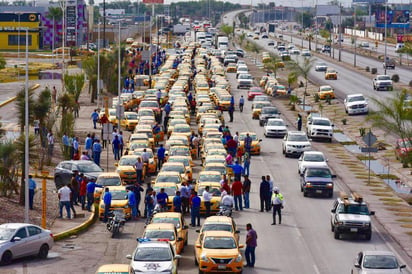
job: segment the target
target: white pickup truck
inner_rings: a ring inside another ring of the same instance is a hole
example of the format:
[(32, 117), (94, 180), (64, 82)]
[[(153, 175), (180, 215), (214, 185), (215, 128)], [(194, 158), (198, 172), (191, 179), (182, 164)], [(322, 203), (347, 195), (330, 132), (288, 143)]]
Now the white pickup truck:
[(393, 90), (393, 83), (389, 75), (377, 75), (373, 80), (373, 88), (378, 91), (381, 89), (389, 90)]
[(306, 125), (307, 133), (308, 137), (311, 138), (328, 139), (330, 143), (331, 141), (332, 143), (333, 131), (333, 126), (334, 126), (328, 118), (324, 117), (314, 117), (314, 118), (308, 121)]

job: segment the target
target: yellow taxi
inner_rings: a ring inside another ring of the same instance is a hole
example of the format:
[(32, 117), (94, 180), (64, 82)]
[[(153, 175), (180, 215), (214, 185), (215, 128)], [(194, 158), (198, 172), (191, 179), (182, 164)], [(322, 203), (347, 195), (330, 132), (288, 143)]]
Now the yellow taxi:
[(220, 172), (216, 171), (201, 171), (199, 174), (196, 184), (209, 183), (220, 183), (221, 179), (222, 179), (222, 175)]
[(186, 169), (183, 163), (179, 162), (170, 162), (169, 160), (163, 164), (161, 168), (161, 171), (170, 172), (178, 172), (183, 180), (185, 182), (189, 181), (188, 174), (187, 176)]
[(179, 212), (158, 212), (152, 217), (151, 222), (152, 223), (171, 223), (175, 225), (177, 232), (178, 237), (182, 238), (185, 246), (186, 245), (188, 244), (188, 226), (186, 223), (184, 216)]
[(189, 138), (192, 133), (192, 129), (191, 128), (188, 124), (184, 123), (185, 124), (176, 124), (173, 128), (172, 134), (177, 134), (188, 137)]
[(195, 248), (195, 262), (199, 267), (199, 273), (220, 272), (237, 273), (241, 273), (243, 269), (243, 258), (239, 249), (244, 247), (243, 245), (239, 245), (231, 232), (225, 231), (207, 231), (201, 234), (202, 236)]
[(191, 151), (189, 146), (172, 146), (166, 153), (167, 157), (169, 156), (173, 156), (177, 155), (182, 156), (191, 156)]
[(142, 149), (147, 148), (147, 149), (151, 148), (150, 141), (148, 140), (135, 140), (131, 142), (129, 142), (127, 147), (129, 151), (133, 151), (137, 149)]
[(182, 238), (178, 236), (177, 230), (174, 224), (170, 223), (152, 223), (147, 225), (143, 233), (143, 237), (142, 238), (152, 239), (165, 240), (169, 241), (176, 251), (177, 254), (181, 254), (183, 252), (184, 246), (184, 242)]
[(325, 80), (337, 80), (337, 71), (335, 69), (331, 68), (327, 68), (327, 69), (325, 73)]
[(167, 132), (168, 132), (168, 136), (170, 136), (174, 129), (175, 125), (183, 124), (187, 124), (185, 117), (184, 119), (180, 119), (179, 117), (179, 119), (173, 118), (174, 119), (170, 119), (168, 123)]
[(259, 116), (263, 107), (272, 106), (270, 102), (268, 101), (256, 101), (258, 102), (253, 102), (252, 107), (252, 119), (259, 119)]
[(219, 211), (219, 207), (221, 199), (221, 186), (219, 182), (205, 182), (200, 184), (196, 184), (195, 189), (197, 191), (198, 195), (201, 199), (201, 205), (200, 210), (201, 214), (206, 212), (206, 208), (204, 204), (203, 197), (203, 193), (205, 189), (206, 186), (209, 186), (209, 191), (213, 196), (211, 200), (211, 212), (215, 213)]
[(118, 123), (118, 121), (116, 113), (116, 109), (112, 108), (107, 111), (109, 111), (109, 115), (108, 118), (109, 122), (113, 124), (115, 127)]
[(227, 66), (226, 71), (228, 73), (236, 73), (237, 69), (236, 64), (233, 64), (231, 63)]
[(181, 163), (184, 165), (185, 169), (185, 173), (189, 181), (192, 181), (193, 177), (193, 171), (192, 167), (190, 163), (190, 159), (188, 157), (184, 156), (173, 156), (169, 157), (167, 162), (172, 163), (176, 162)]
[(268, 75), (264, 75), (264, 77), (263, 75), (259, 82), (259, 86), (263, 88), (268, 80), (269, 76)]
[(277, 90), (276, 88), (275, 95), (278, 96), (283, 96), (287, 94), (287, 90), (285, 86), (283, 85), (277, 85)]
[(109, 186), (118, 186), (122, 185), (122, 182), (120, 177), (118, 173), (114, 172), (104, 172), (97, 177), (96, 184), (103, 186), (103, 188), (99, 188), (97, 187), (95, 188), (94, 197), (94, 202), (97, 203), (100, 201), (101, 194), (103, 190), (104, 187)]
[(226, 157), (222, 155), (207, 155), (204, 160), (203, 162), (203, 166), (207, 165), (209, 163), (218, 163), (225, 164), (226, 162)]
[(117, 166), (116, 172), (118, 173), (124, 183), (128, 184), (133, 184), (136, 182), (137, 176), (134, 166), (137, 160), (137, 156), (135, 155), (125, 155), (120, 158), (119, 163), (115, 163), (116, 168)]
[(123, 117), (120, 121), (120, 125), (127, 131), (133, 131), (139, 121), (137, 114), (134, 112), (124, 112), (124, 116)]
[(222, 110), (227, 110), (229, 109), (232, 95), (231, 96), (228, 92), (227, 94), (218, 95), (217, 100), (216, 106), (217, 105)]
[(171, 182), (164, 183), (158, 182), (153, 185), (153, 190), (156, 191), (156, 194), (160, 193), (161, 189), (163, 188), (168, 196), (167, 206), (167, 210), (172, 212), (174, 211), (173, 202), (174, 197), (176, 193), (179, 189), (178, 185), (174, 183), (169, 183)]
[(109, 273), (116, 274), (129, 274), (129, 265), (127, 264), (105, 264), (107, 265), (103, 265), (98, 268), (95, 274), (111, 274)]
[(257, 135), (255, 132), (241, 132), (239, 135), (239, 146), (244, 152), (244, 139), (246, 138), (247, 134), (248, 133), (252, 140), (251, 146), (251, 150), (250, 151), (252, 155), (260, 155), (261, 146), (260, 145), (261, 139), (258, 139)]
[(137, 125), (134, 132), (136, 133), (145, 134), (146, 134), (149, 140), (149, 143), (150, 147), (154, 147), (154, 142), (155, 144), (153, 132), (151, 126), (147, 127), (147, 125)]
[[(157, 169), (157, 156), (155, 156), (152, 149), (149, 148), (145, 150), (148, 154), (149, 155), (149, 159), (147, 171), (150, 174), (152, 174), (156, 173)], [(141, 156), (143, 152), (144, 148), (138, 148), (128, 153), (130, 154), (142, 157)]]
[(226, 159), (227, 153), (228, 152), (224, 149), (209, 149), (207, 153), (202, 152), (201, 158), (202, 162), (203, 163), (206, 157), (210, 156), (219, 155), (224, 156)]
[(331, 86), (327, 85), (322, 85), (324, 86), (320, 86), (318, 91), (318, 95), (320, 99), (325, 99), (329, 97), (329, 98), (334, 99), (335, 97), (334, 90)]
[(222, 175), (227, 175), (227, 169), (225, 164), (223, 163), (212, 163), (208, 162), (210, 163), (205, 164), (203, 170), (206, 171), (216, 171), (220, 173)]
[[(109, 208), (112, 210), (122, 210), (126, 219), (130, 219), (131, 217), (131, 209), (128, 205), (128, 200), (126, 188), (125, 186), (110, 186), (109, 189), (112, 195), (111, 207)], [(103, 199), (104, 192), (103, 191), (102, 196), (99, 205), (99, 219), (103, 220), (104, 216), (104, 212), (105, 206)]]
[(241, 231), (237, 230), (236, 224), (233, 218), (225, 216), (210, 216), (205, 219), (201, 229), (196, 230), (197, 233), (200, 233), (194, 245), (198, 244), (203, 233), (207, 231), (224, 231), (231, 232), (236, 239), (236, 242), (239, 243), (239, 236), (240, 232)]

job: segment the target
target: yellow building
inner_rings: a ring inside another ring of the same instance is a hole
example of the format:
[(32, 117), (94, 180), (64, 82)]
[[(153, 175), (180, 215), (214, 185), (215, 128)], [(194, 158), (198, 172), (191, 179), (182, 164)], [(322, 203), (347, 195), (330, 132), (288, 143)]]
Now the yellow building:
[(28, 30), (28, 44), (29, 50), (38, 50), (40, 46), (40, 14), (36, 13), (0, 13), (0, 50), (17, 50), (24, 51), (26, 46), (26, 30)]

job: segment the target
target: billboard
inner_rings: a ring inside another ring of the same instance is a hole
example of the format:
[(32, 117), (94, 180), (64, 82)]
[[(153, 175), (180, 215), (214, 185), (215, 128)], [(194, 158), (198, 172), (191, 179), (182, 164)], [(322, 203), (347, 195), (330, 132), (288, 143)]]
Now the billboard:
[(143, 3), (146, 4), (163, 4), (164, 2), (164, 0), (143, 0)]
[[(410, 11), (408, 10), (388, 10), (387, 13), (387, 19), (386, 17), (387, 24), (387, 28), (409, 28)], [(380, 28), (384, 28), (385, 26), (385, 10), (377, 10), (375, 15), (376, 21), (376, 27)]]

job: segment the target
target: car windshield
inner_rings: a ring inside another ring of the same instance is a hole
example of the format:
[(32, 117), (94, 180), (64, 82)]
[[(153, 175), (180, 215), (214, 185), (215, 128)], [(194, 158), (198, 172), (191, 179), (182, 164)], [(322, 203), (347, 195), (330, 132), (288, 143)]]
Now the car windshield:
[(185, 170), (184, 166), (180, 165), (165, 165), (163, 166), (162, 166), (161, 170), (164, 171), (173, 171), (181, 173), (184, 173), (185, 171)]
[(381, 75), (383, 76), (378, 76), (377, 79), (380, 80), (391, 80), (389, 76), (387, 75)]
[(268, 108), (263, 108), (261, 113), (264, 114), (278, 114), (278, 112), (277, 108), (273, 108), (272, 107)]
[(412, 146), (412, 141), (404, 140), (400, 140), (399, 142), (398, 140), (399, 147), (404, 148), (411, 148)]
[(316, 66), (323, 66), (321, 67), (326, 66), (327, 66), (326, 63), (317, 63)]
[(326, 120), (316, 119), (313, 120), (313, 125), (328, 126), (330, 126), (330, 121)]
[(175, 235), (173, 230), (148, 230), (146, 229), (144, 234), (143, 237), (143, 238), (154, 239), (167, 239), (171, 241), (175, 240)]
[(155, 101), (142, 101), (139, 106), (140, 107), (145, 107), (156, 108), (158, 107), (158, 103)]
[[(221, 196), (221, 192), (219, 188), (215, 187), (211, 187), (209, 190), (209, 193), (212, 193), (212, 196), (216, 197), (220, 197)], [(198, 196), (202, 196), (205, 189), (204, 187), (200, 187), (198, 190)]]
[(236, 248), (236, 244), (233, 238), (229, 237), (206, 237), (204, 240), (204, 248), (213, 249), (234, 249)]
[(369, 269), (397, 269), (398, 267), (398, 263), (395, 257), (390, 255), (365, 255), (364, 258), (363, 263), (363, 267)]
[(298, 134), (300, 135), (289, 135), (288, 137), (288, 141), (301, 142), (307, 142), (308, 140), (307, 136), (303, 134)]
[(221, 173), (222, 174), (226, 174), (226, 167), (222, 165), (223, 166), (219, 166), (209, 165), (204, 168), (205, 171), (217, 171)]
[(178, 125), (176, 126), (175, 126), (173, 130), (174, 132), (185, 133), (191, 132), (191, 130), (190, 126), (184, 125)]
[(138, 115), (136, 114), (126, 114), (126, 118), (130, 120), (137, 120), (138, 119)]
[(238, 77), (238, 79), (252, 79), (252, 76), (248, 74), (240, 74)]
[[(149, 158), (153, 158), (154, 157), (153, 153), (154, 152), (150, 149), (146, 151), (146, 155), (150, 156), (149, 157)], [(133, 155), (141, 156), (143, 153), (143, 151), (135, 151), (134, 150)]]
[[(257, 139), (257, 135), (255, 134), (249, 134), (250, 138), (251, 136), (252, 141), (258, 140)], [(243, 141), (246, 137), (246, 134), (241, 134), (239, 137), (239, 141)]]
[(329, 169), (325, 169), (309, 168), (306, 173), (306, 177), (316, 177), (327, 178), (331, 178), (331, 173)]
[(170, 249), (165, 247), (138, 247), (135, 253), (134, 260), (135, 261), (146, 261), (150, 262), (155, 261), (171, 261), (172, 259), (172, 255)]
[(325, 160), (322, 154), (305, 154), (303, 160), (309, 162), (324, 162)]
[(137, 157), (135, 158), (121, 158), (118, 164), (120, 166), (131, 166), (135, 165), (136, 161), (137, 161)]
[(117, 191), (111, 191), (112, 196), (112, 200), (123, 200), (127, 199), (127, 194), (126, 190), (121, 190)]
[(174, 224), (177, 229), (180, 228), (180, 222), (179, 218), (165, 217), (156, 217), (156, 216), (152, 218), (153, 223), (170, 223)]
[(156, 181), (157, 183), (162, 182), (170, 182), (177, 183), (175, 184), (181, 183), (180, 178), (178, 176), (170, 175), (159, 175), (156, 177)]
[(119, 177), (98, 177), (96, 183), (96, 184), (104, 186), (116, 186), (121, 185), (121, 181)]
[(77, 167), (79, 172), (83, 173), (98, 172), (102, 172), (103, 170), (97, 165), (91, 162), (87, 164), (78, 164)]
[(322, 92), (328, 92), (333, 90), (331, 87), (327, 86), (323, 87), (321, 87), (320, 90)]
[(170, 157), (168, 160), (168, 162), (178, 162), (183, 163), (185, 167), (189, 167), (190, 166), (189, 159), (187, 158), (178, 158)]
[(205, 223), (202, 228), (202, 232), (209, 231), (224, 231), (233, 232), (231, 224), (217, 223)]
[(283, 126), (285, 125), (283, 121), (279, 120), (269, 120), (267, 124), (269, 126)]
[(201, 174), (199, 177), (199, 182), (220, 182), (221, 178), (221, 175), (219, 174)]
[(361, 101), (365, 101), (365, 98), (362, 96), (352, 96), (354, 97), (349, 97), (348, 100), (348, 102), (354, 102)]
[(16, 230), (17, 229), (7, 228), (0, 228), (0, 239), (1, 241), (6, 240), (12, 239), (11, 238), (14, 234)]
[(362, 204), (350, 204), (345, 206), (344, 204), (340, 204), (338, 208), (337, 213), (350, 214), (356, 214), (365, 215), (369, 215), (369, 211), (367, 206)]

